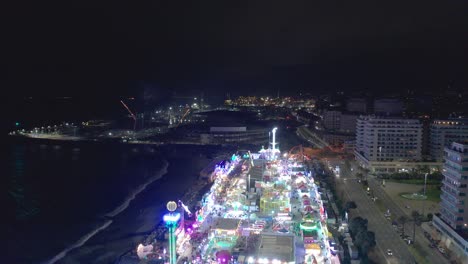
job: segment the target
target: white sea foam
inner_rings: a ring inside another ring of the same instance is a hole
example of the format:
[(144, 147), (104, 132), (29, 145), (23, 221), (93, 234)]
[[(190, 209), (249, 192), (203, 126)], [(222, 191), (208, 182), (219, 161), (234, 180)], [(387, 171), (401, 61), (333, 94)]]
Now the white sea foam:
[(59, 260), (66, 256), (67, 253), (72, 250), (76, 248), (80, 247), (85, 244), (87, 240), (88, 240), (100, 231), (107, 228), (113, 221), (112, 220), (108, 220), (102, 225), (82, 237), (76, 242), (65, 249), (51, 259), (43, 263), (51, 264), (54, 263)]
[(160, 179), (163, 175), (167, 173), (167, 171), (168, 163), (164, 161), (164, 163), (163, 167), (159, 173), (152, 177), (146, 182), (138, 187), (131, 193), (129, 195), (125, 201), (119, 206), (112, 211), (106, 214), (105, 216), (110, 217), (114, 217), (119, 214), (127, 208), (132, 200), (150, 184), (156, 180)]
[[(131, 201), (135, 199), (136, 196), (144, 190), (145, 190), (147, 186), (160, 178), (167, 173), (168, 163), (167, 161), (163, 160), (163, 166), (161, 170), (156, 174), (152, 177), (148, 179), (145, 183), (136, 188), (134, 191), (129, 194), (122, 204), (117, 207), (113, 210), (104, 216), (111, 217), (115, 217), (126, 209), (129, 205)], [(92, 231), (81, 237), (79, 240), (63, 250), (55, 256), (49, 260), (45, 261), (44, 264), (52, 264), (65, 257), (67, 253), (74, 249), (78, 248), (82, 246), (91, 238), (95, 235), (102, 230), (106, 229), (113, 221), (108, 219), (105, 223)]]

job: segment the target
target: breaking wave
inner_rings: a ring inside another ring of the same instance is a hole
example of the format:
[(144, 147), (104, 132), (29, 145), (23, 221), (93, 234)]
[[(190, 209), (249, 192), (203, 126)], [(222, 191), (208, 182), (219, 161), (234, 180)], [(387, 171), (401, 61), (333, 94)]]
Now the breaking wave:
[[(146, 182), (139, 186), (130, 193), (124, 201), (123, 203), (118, 206), (113, 210), (105, 215), (105, 217), (114, 217), (124, 211), (129, 206), (131, 201), (135, 199), (137, 195), (146, 189), (148, 185), (161, 178), (167, 173), (167, 169), (170, 164), (165, 160), (163, 160), (163, 165), (160, 171), (146, 181)], [(104, 223), (98, 227), (83, 236), (77, 241), (66, 248), (49, 260), (45, 261), (44, 264), (52, 264), (65, 257), (67, 254), (69, 252), (84, 245), (88, 240), (94, 236), (99, 232), (105, 229), (114, 221), (109, 219)]]

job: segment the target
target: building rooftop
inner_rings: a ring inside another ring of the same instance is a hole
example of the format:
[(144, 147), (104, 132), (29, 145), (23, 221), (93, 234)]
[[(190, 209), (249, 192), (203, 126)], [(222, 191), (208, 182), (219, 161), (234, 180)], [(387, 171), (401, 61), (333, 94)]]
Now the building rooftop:
[(237, 229), (239, 226), (241, 220), (239, 219), (223, 218), (219, 218), (216, 227), (216, 229), (229, 230), (237, 230)]
[(254, 165), (249, 172), (250, 176), (250, 179), (255, 180), (262, 180), (265, 170), (265, 166), (268, 161), (263, 159), (254, 159), (253, 161)]
[(266, 258), (270, 260), (275, 259), (289, 262), (293, 262), (295, 258), (294, 245), (294, 236), (289, 234), (285, 235), (283, 234), (268, 233), (266, 234), (262, 234), (261, 239), (260, 245), (258, 249), (257, 256), (260, 258)]
[(452, 151), (465, 154), (468, 153), (468, 141), (466, 140), (462, 140), (464, 141), (456, 142), (452, 142), (451, 146), (448, 146), (444, 148), (447, 150)]

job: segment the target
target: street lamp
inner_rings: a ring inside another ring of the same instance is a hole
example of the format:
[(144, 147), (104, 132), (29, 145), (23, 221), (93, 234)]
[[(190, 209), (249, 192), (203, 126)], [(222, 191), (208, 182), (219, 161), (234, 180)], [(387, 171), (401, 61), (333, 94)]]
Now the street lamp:
[(425, 203), (427, 199), (426, 194), (426, 187), (427, 177), (428, 173), (425, 173), (424, 189), (423, 196), (424, 194), (424, 198), (422, 204), (422, 215), (424, 218), (425, 212)]
[(426, 186), (428, 173), (425, 173), (424, 188), (424, 197), (426, 194)]

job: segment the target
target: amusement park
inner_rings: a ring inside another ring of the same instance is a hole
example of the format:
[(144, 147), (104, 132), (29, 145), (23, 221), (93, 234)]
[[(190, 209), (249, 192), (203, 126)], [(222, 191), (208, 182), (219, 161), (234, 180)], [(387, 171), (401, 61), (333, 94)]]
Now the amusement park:
[(167, 202), (167, 212), (164, 216), (164, 235), (146, 244), (138, 245), (137, 252), (141, 263), (304, 263), (340, 263), (332, 243), (333, 239), (327, 228), (327, 212), (322, 201), (318, 186), (312, 172), (308, 170), (305, 161), (310, 158), (301, 147), (282, 153), (276, 145), (276, 128), (271, 131), (272, 139), (268, 147), (255, 152), (247, 151), (239, 151), (226, 160), (217, 163), (209, 179), (211, 186), (198, 203), (186, 205), (182, 200)]

